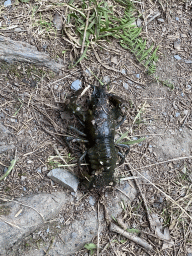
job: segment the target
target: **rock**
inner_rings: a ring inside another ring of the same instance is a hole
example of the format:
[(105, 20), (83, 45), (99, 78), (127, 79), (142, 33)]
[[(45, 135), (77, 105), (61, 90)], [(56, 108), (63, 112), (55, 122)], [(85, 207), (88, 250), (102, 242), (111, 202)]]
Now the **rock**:
[[(52, 216), (56, 222), (54, 227), (50, 225), (41, 228), (39, 234), (43, 237), (47, 231), (55, 238), (53, 243), (48, 253), (53, 256), (64, 255), (66, 256), (74, 254), (83, 247), (86, 243), (90, 243), (92, 239), (96, 237), (98, 230), (97, 201), (93, 195), (89, 196), (88, 200), (91, 206), (86, 209), (82, 201), (82, 211), (78, 205), (79, 199), (82, 198), (82, 193), (76, 200), (77, 203), (74, 210), (77, 217), (72, 218), (68, 221), (63, 218), (56, 218), (52, 214)], [(108, 212), (109, 218), (117, 216), (122, 213), (122, 202), (125, 207), (130, 204), (135, 197), (137, 192), (133, 184), (130, 185), (131, 181), (124, 181), (112, 192), (105, 192), (105, 205)], [(55, 196), (51, 202), (51, 195), (47, 195), (47, 197), (40, 195), (37, 196), (37, 203), (36, 205), (32, 197), (27, 198), (27, 202), (23, 199), (22, 203), (27, 204), (33, 207), (43, 214), (46, 221), (48, 218), (46, 212), (49, 210), (51, 214), (58, 213), (59, 211), (59, 207), (56, 203), (67, 204), (66, 197), (71, 203), (73, 197), (64, 192), (62, 193), (54, 193)], [(33, 209), (24, 208), (24, 210), (29, 210), (25, 213), (21, 212), (17, 218), (14, 217), (21, 207), (22, 206), (16, 204), (17, 208), (12, 214), (10, 219), (10, 213), (7, 218), (11, 222), (21, 227), (25, 225), (27, 226), (27, 232), (30, 220), (34, 225), (35, 219), (30, 217), (32, 212), (35, 216), (38, 225), (42, 224), (41, 218)], [(26, 252), (21, 251), (17, 252), (17, 255), (34, 256), (43, 256), (49, 247), (50, 241), (45, 238), (44, 241), (37, 250), (33, 248)], [(104, 231), (106, 227), (106, 222), (104, 219), (103, 207), (100, 207), (99, 218), (100, 233)], [(6, 225), (11, 229), (15, 230), (15, 235), (21, 231), (19, 229)], [(54, 232), (55, 226), (60, 229), (59, 232), (59, 236), (57, 236), (57, 231)], [(14, 235), (10, 237), (14, 240), (10, 245), (17, 241)], [(20, 249), (20, 244), (13, 246)], [(18, 217), (20, 221), (27, 219), (21, 223), (17, 221)], [(10, 235), (7, 231), (5, 239)], [(19, 237), (27, 235), (22, 233)], [(52, 202), (55, 198), (57, 202)], [(28, 212), (30, 213), (26, 219)], [(34, 233), (31, 237), (35, 237)], [(4, 249), (2, 253), (6, 253)], [(76, 212), (78, 208), (79, 213)], [(93, 208), (95, 204), (95, 210)], [(41, 211), (43, 207), (44, 211)], [(73, 212), (71, 212), (71, 213), (73, 217)], [(65, 225), (62, 225), (63, 221)]]
[(140, 74), (136, 74), (136, 76), (135, 74), (136, 78), (140, 79), (138, 78), (140, 78)]
[(72, 191), (76, 192), (78, 187), (79, 182), (77, 178), (71, 173), (68, 171), (64, 169), (57, 168), (50, 171), (47, 176), (51, 178), (54, 181), (58, 183), (64, 187), (70, 189)]
[(110, 77), (108, 76), (104, 76), (103, 78), (103, 82), (104, 84), (108, 84), (110, 81)]
[(115, 64), (118, 64), (118, 61), (116, 56), (111, 58), (111, 62)]
[(181, 60), (181, 57), (178, 55), (174, 55), (174, 58), (178, 60)]
[(136, 25), (139, 27), (142, 27), (142, 21), (139, 17), (136, 21)]
[[(89, 242), (97, 235), (98, 227), (97, 212), (95, 211), (91, 211), (93, 212), (84, 212), (83, 216), (81, 216), (79, 220), (74, 220), (71, 224), (66, 226), (61, 232), (59, 236), (60, 236), (61, 240), (57, 240), (54, 245), (52, 249), (50, 249), (49, 254), (52, 255), (65, 255), (65, 256), (74, 254), (75, 253), (79, 250), (88, 242)], [(104, 227), (103, 224), (100, 228), (100, 231), (102, 231)], [(103, 218), (103, 215), (101, 218), (102, 212), (100, 216), (100, 222)], [(63, 242), (60, 241), (62, 240)]]
[(122, 74), (126, 75), (126, 71), (127, 70), (123, 69), (121, 71)]
[(10, 63), (14, 63), (16, 61), (21, 62), (25, 62), (37, 65), (38, 66), (44, 66), (51, 69), (52, 70), (57, 73), (61, 71), (64, 67), (62, 64), (57, 63), (53, 60), (51, 60), (50, 56), (47, 54), (43, 52), (39, 52), (36, 47), (29, 44), (25, 42), (11, 40), (11, 39), (6, 37), (0, 36), (0, 60), (3, 61)]
[(178, 40), (174, 42), (174, 48), (179, 51), (181, 50), (181, 47), (180, 40)]
[[(68, 203), (73, 198), (66, 195), (62, 192), (50, 194), (42, 194), (25, 197), (18, 199), (17, 201), (3, 204), (1, 204), (1, 210), (4, 208), (6, 210), (3, 214), (1, 211), (0, 227), (0, 249), (1, 247), (0, 255), (6, 255), (6, 249), (10, 248), (14, 244), (19, 241), (24, 237), (28, 235), (39, 227), (43, 225), (45, 221), (46, 221), (56, 216), (59, 212), (64, 204)], [(18, 212), (20, 214), (17, 216)]]
[(129, 86), (128, 83), (123, 82), (123, 87), (128, 90)]
[(80, 89), (82, 84), (81, 80), (77, 79), (79, 80), (75, 80), (71, 85), (71, 89), (76, 91)]
[(165, 20), (161, 18), (159, 18), (156, 20), (160, 23), (164, 23)]
[(186, 64), (192, 64), (192, 60), (184, 60)]
[(63, 21), (62, 16), (58, 13), (56, 12), (53, 18), (53, 23), (57, 30), (61, 30), (62, 29)]
[(4, 6), (6, 7), (12, 5), (11, 0), (8, 0), (4, 2)]

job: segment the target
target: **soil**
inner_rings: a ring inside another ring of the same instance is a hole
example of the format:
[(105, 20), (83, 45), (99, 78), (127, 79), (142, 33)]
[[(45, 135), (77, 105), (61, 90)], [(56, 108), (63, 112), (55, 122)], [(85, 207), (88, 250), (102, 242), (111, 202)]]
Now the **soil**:
[[(128, 130), (128, 140), (136, 140), (140, 138), (146, 138), (143, 142), (133, 144), (124, 164), (117, 168), (115, 173), (115, 177), (127, 177), (131, 175), (128, 168), (132, 168), (132, 175), (137, 176), (141, 173), (144, 177), (140, 183), (142, 193), (145, 197), (150, 211), (160, 216), (164, 227), (168, 227), (171, 239), (175, 243), (162, 250), (162, 240), (147, 237), (157, 248), (153, 255), (192, 255), (192, 232), (191, 228), (192, 214), (191, 198), (192, 170), (191, 166), (192, 158), (192, 68), (192, 3), (188, 1), (160, 1), (154, 2), (150, 0), (134, 3), (144, 18), (142, 36), (159, 47), (159, 59), (155, 76), (148, 76), (142, 66), (137, 62), (132, 54), (121, 48), (115, 40), (108, 42), (102, 42), (103, 49), (95, 46), (100, 62), (94, 51), (88, 51), (88, 58), (83, 60), (81, 64), (72, 69), (67, 68), (58, 74), (43, 68), (24, 63), (12, 64), (0, 63), (0, 121), (11, 133), (2, 141), (6, 144), (13, 145), (13, 149), (5, 151), (0, 154), (0, 177), (4, 174), (13, 159), (17, 159), (16, 165), (8, 177), (0, 183), (0, 198), (14, 198), (36, 193), (62, 191), (62, 187), (49, 179), (46, 174), (59, 164), (74, 164), (84, 150), (84, 145), (76, 143), (72, 144), (72, 155), (67, 147), (63, 138), (69, 134), (67, 127), (71, 124), (79, 128), (79, 124), (75, 117), (64, 111), (63, 107), (66, 101), (66, 97), (75, 93), (71, 88), (71, 83), (79, 78), (87, 88), (88, 83), (96, 84), (96, 79), (90, 74), (89, 69), (98, 77), (106, 81), (110, 79), (109, 91), (121, 97), (127, 102), (126, 111), (127, 119), (117, 132), (116, 139)], [(33, 3), (27, 3), (17, 2), (7, 7), (1, 7), (0, 32), (3, 36), (7, 36), (14, 40), (24, 41), (36, 46), (39, 51), (47, 51), (51, 57), (69, 66), (76, 57), (71, 50), (71, 44), (63, 38), (59, 31), (51, 30), (45, 33), (45, 28), (40, 26), (36, 17), (28, 15), (33, 9)], [(138, 246), (126, 240), (122, 242), (123, 237), (108, 231), (107, 234), (100, 234), (100, 245), (102, 249), (110, 242), (110, 250), (104, 250), (102, 255), (149, 255)], [(128, 222), (130, 227), (149, 232), (149, 226), (145, 209), (142, 205), (142, 199), (140, 195), (124, 212), (124, 219)], [(91, 88), (80, 100), (84, 106), (91, 93)], [(45, 18), (53, 18), (55, 11), (42, 12)], [(154, 16), (157, 11), (161, 14), (147, 24), (148, 19)], [(87, 250), (83, 250), (75, 255), (87, 255)], [(69, 167), (76, 175), (77, 168)], [(58, 159), (58, 151), (64, 160)], [(42, 1), (42, 6), (46, 7), (47, 3)], [(141, 117), (134, 120), (139, 112)], [(175, 47), (177, 41), (180, 47)], [(65, 49), (67, 54), (62, 55)], [(62, 6), (59, 11), (64, 11)]]

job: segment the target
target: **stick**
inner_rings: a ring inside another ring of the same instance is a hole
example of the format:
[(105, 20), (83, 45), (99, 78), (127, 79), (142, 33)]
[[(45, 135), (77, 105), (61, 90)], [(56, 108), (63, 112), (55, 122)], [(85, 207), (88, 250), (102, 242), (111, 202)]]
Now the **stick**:
[(122, 229), (113, 223), (111, 223), (110, 227), (110, 231), (117, 233), (122, 235), (128, 239), (138, 244), (143, 247), (147, 250), (152, 250), (152, 246), (143, 239), (141, 239), (141, 238), (127, 232)]

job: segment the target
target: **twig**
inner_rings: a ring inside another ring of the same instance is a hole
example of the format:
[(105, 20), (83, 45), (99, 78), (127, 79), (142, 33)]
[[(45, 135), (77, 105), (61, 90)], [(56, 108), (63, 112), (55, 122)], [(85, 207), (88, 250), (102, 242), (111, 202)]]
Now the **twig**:
[(153, 249), (152, 246), (143, 239), (125, 231), (113, 223), (111, 223), (110, 227), (110, 231), (121, 234), (122, 235), (128, 239), (138, 244), (143, 247), (147, 250), (151, 250)]
[(1, 220), (7, 224), (13, 227), (15, 227), (19, 229), (22, 229), (20, 227), (16, 225), (5, 220), (0, 217)]
[[(132, 171), (136, 171), (142, 169), (147, 168), (158, 165), (163, 164), (169, 162), (177, 161), (181, 160), (188, 159), (192, 158), (192, 156), (187, 156), (189, 157), (182, 157), (171, 159), (165, 161), (159, 162), (149, 165), (144, 166), (137, 168), (132, 169)], [(129, 163), (124, 163), (125, 165)]]
[(84, 33), (82, 45), (81, 52), (81, 56), (83, 54), (85, 41), (87, 29), (89, 20), (90, 11), (89, 9), (87, 15), (86, 19), (86, 23)]
[(99, 241), (100, 227), (99, 214), (99, 200), (98, 203), (98, 207), (97, 211), (98, 209), (98, 214), (97, 219), (98, 217), (98, 226), (97, 239), (97, 256), (99, 256)]

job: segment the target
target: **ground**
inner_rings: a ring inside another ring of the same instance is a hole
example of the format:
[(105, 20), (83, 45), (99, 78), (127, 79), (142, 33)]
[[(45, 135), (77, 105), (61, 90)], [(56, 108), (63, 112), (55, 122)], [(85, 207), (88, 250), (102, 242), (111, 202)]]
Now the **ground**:
[[(13, 159), (17, 159), (15, 166), (7, 178), (0, 183), (0, 198), (16, 198), (37, 193), (63, 191), (62, 187), (49, 179), (46, 174), (57, 165), (56, 160), (59, 152), (69, 169), (76, 173), (77, 169), (68, 165), (74, 163), (83, 150), (83, 145), (73, 144), (74, 152), (71, 156), (62, 138), (68, 134), (67, 127), (70, 123), (78, 127), (78, 121), (62, 109), (67, 96), (73, 94), (71, 87), (72, 82), (78, 79), (84, 81), (84, 86), (88, 87), (88, 82), (95, 84), (95, 77), (90, 74), (89, 70), (106, 82), (111, 81), (108, 90), (128, 101), (126, 111), (127, 119), (117, 132), (116, 138), (127, 131), (129, 140), (145, 138), (144, 142), (133, 144), (124, 164), (116, 169), (115, 176), (124, 178), (133, 175), (139, 177), (139, 173), (145, 177), (139, 180), (141, 191), (131, 205), (124, 210), (124, 220), (130, 228), (134, 228), (146, 232), (150, 230), (145, 208), (142, 204), (143, 199), (141, 194), (145, 197), (150, 213), (157, 214), (161, 219), (163, 228), (167, 227), (173, 244), (162, 250), (162, 239), (147, 237), (157, 248), (150, 255), (192, 255), (191, 223), (192, 219), (191, 194), (192, 171), (191, 167), (192, 125), (191, 114), (192, 84), (192, 3), (188, 1), (156, 1), (148, 0), (134, 3), (142, 15), (143, 37), (159, 46), (158, 55), (157, 72), (152, 76), (147, 75), (144, 69), (130, 52), (124, 49), (113, 39), (109, 42), (102, 42), (102, 48), (95, 45), (95, 51), (89, 50), (87, 59), (83, 60), (81, 64), (69, 70), (69, 66), (75, 57), (69, 42), (63, 39), (60, 31), (52, 30), (48, 33), (38, 18), (38, 13), (32, 15), (34, 6), (31, 1), (14, 3), (10, 6), (0, 8), (0, 31), (1, 35), (29, 43), (36, 46), (39, 51), (45, 51), (54, 59), (62, 63), (65, 69), (58, 74), (44, 68), (25, 63), (14, 64), (0, 63), (0, 121), (9, 131), (6, 136), (2, 138), (2, 145), (9, 145), (10, 149), (0, 152), (0, 177), (4, 174)], [(100, 235), (100, 245), (102, 249), (110, 241), (111, 249), (103, 251), (103, 255), (149, 255), (144, 251), (129, 240), (121, 242), (124, 238), (109, 231)], [(53, 9), (46, 11), (47, 2), (42, 0), (42, 14), (51, 19), (55, 13)], [(65, 7), (58, 7), (57, 11), (61, 13), (65, 11)], [(87, 255), (87, 250), (83, 250), (76, 255)], [(85, 99), (92, 93), (88, 90), (83, 101), (86, 105)], [(158, 11), (158, 16), (151, 20)], [(140, 116), (136, 119), (138, 112)], [(76, 214), (72, 212), (68, 215)]]

